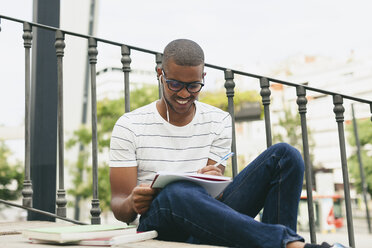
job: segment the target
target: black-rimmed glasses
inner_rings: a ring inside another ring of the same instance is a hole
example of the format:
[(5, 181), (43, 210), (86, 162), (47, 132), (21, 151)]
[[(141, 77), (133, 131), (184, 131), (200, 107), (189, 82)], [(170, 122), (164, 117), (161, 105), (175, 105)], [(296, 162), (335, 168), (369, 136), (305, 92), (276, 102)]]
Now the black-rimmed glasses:
[[(185, 86), (189, 93), (196, 93), (200, 91), (204, 85), (204, 82), (197, 81), (195, 82), (182, 82), (177, 80), (171, 79), (167, 79), (163, 70), (163, 77), (168, 86), (168, 87), (171, 91), (178, 92), (182, 90)], [(204, 81), (204, 78), (203, 79)]]

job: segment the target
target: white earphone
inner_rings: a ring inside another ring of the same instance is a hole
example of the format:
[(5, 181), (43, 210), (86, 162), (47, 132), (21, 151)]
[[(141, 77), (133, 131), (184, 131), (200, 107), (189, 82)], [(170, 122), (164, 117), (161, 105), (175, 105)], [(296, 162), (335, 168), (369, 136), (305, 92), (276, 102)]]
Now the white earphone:
[(165, 103), (166, 107), (166, 112), (167, 122), (170, 123), (169, 118), (169, 112), (167, 103), (165, 99), (164, 90), (164, 85), (161, 81), (162, 73), (158, 78), (159, 82), (162, 86), (161, 91), (162, 91), (163, 99)]

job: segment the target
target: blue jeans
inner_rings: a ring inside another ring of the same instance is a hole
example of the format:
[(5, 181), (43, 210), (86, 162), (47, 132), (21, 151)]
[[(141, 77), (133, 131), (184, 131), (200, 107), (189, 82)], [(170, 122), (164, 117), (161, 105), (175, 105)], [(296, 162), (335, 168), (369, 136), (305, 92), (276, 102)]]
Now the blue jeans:
[[(287, 243), (293, 241), (304, 241), (302, 237), (296, 234), (297, 216), (299, 200), (303, 181), (304, 165), (301, 155), (296, 149), (285, 143), (281, 143), (272, 146), (259, 156), (235, 177), (233, 181), (224, 191), (222, 195), (218, 200), (213, 198), (201, 187), (193, 183), (182, 181), (173, 183), (164, 188), (152, 202), (149, 210), (140, 217), (139, 231), (157, 230), (159, 239), (163, 240), (236, 247), (254, 247), (285, 248)], [(261, 222), (255, 220), (254, 217), (264, 208)]]

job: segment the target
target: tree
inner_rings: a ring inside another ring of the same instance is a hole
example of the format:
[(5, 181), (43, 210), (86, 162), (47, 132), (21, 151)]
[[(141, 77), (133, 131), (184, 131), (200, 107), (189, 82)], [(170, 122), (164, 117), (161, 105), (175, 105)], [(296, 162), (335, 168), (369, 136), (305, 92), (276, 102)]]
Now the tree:
[(11, 155), (11, 151), (6, 145), (4, 141), (0, 140), (0, 199), (7, 200), (14, 200), (18, 199), (21, 195), (23, 178), (23, 174), (20, 162), (18, 162), (15, 164), (10, 164), (8, 161), (9, 156)]
[[(279, 120), (278, 127), (275, 129), (277, 130), (273, 135), (273, 139), (274, 143), (281, 142), (285, 142), (291, 145), (297, 149), (303, 154), (303, 150), (302, 133), (300, 115), (292, 113), (291, 109), (287, 108), (284, 108), (284, 115)], [(312, 151), (315, 145), (315, 142), (311, 134), (311, 130), (308, 126), (308, 138), (310, 158), (311, 164), (314, 156)]]
[[(300, 115), (292, 112), (290, 108), (284, 107), (284, 115), (279, 120), (279, 124), (276, 129), (276, 132), (273, 133), (273, 142), (276, 143), (281, 142), (285, 142), (291, 145), (300, 151), (303, 156), (304, 153), (303, 148), (301, 124)], [(308, 126), (307, 130), (308, 134), (309, 158), (311, 167), (314, 169), (314, 165), (313, 162), (314, 158), (313, 149), (315, 145), (315, 142), (311, 134), (311, 129)], [(312, 169), (311, 177), (314, 185), (315, 182), (314, 171)], [(304, 187), (306, 184), (306, 177), (304, 177)]]
[[(371, 151), (372, 143), (372, 123), (368, 118), (363, 120), (357, 120), (357, 125), (360, 144), (361, 150), (361, 157), (364, 170), (367, 187), (367, 191), (372, 197), (372, 149)], [(359, 167), (359, 163), (357, 158), (356, 149), (348, 159), (349, 170), (352, 178), (355, 180), (355, 185), (359, 193), (362, 192), (362, 185)], [(352, 146), (356, 148), (356, 144), (353, 124), (345, 126), (348, 133), (348, 143)]]
[[(225, 111), (227, 111), (228, 107), (228, 100), (226, 96), (226, 94), (224, 90), (219, 90), (221, 91), (207, 92), (201, 92), (200, 97), (200, 101), (207, 103), (211, 105), (219, 108)], [(257, 91), (251, 90), (247, 90), (249, 91), (236, 91), (235, 94), (234, 99), (235, 111), (239, 111), (243, 102), (259, 102), (261, 101), (261, 97)]]

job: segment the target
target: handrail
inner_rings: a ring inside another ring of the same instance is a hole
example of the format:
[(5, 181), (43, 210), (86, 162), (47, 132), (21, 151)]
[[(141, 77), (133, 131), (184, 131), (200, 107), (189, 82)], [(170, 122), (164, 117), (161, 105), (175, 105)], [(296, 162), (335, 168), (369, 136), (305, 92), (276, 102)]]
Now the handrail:
[(56, 214), (55, 214), (41, 210), (30, 207), (25, 206), (17, 204), (7, 201), (0, 199), (0, 202), (7, 205), (15, 207), (24, 209), (30, 211), (31, 211), (48, 216), (60, 219), (66, 221), (76, 224), (83, 225), (88, 225), (88, 223), (86, 223), (75, 220), (68, 218), (62, 217)]
[[(352, 100), (368, 104), (372, 104), (372, 100), (368, 100), (360, 98), (350, 96), (336, 92), (318, 89), (313, 87), (308, 86), (290, 82), (269, 77), (246, 72), (230, 68), (214, 65), (209, 63), (205, 63), (205, 66), (211, 68), (223, 71), (230, 70), (234, 73), (240, 75), (256, 78), (258, 79), (263, 78), (267, 78), (269, 81), (295, 87), (299, 86), (303, 86), (305, 89), (325, 94), (330, 95), (339, 95), (346, 99)], [(59, 30), (63, 33), (87, 39), (92, 38), (98, 41), (109, 44), (117, 46), (126, 46), (131, 49), (138, 51), (155, 55), (158, 54), (162, 54), (162, 53), (155, 51), (147, 49), (142, 48), (135, 46), (113, 41), (101, 38), (94, 36), (86, 35), (66, 30), (61, 29), (54, 27), (32, 22), (28, 22), (23, 20), (6, 16), (0, 14), (0, 18), (4, 18), (5, 19), (10, 20), (21, 23), (27, 22), (32, 26), (38, 27), (49, 30), (55, 31)]]

